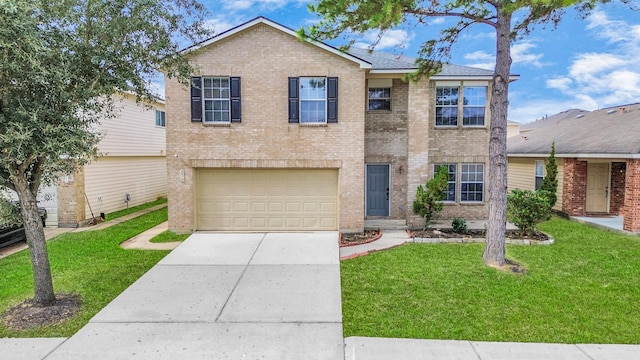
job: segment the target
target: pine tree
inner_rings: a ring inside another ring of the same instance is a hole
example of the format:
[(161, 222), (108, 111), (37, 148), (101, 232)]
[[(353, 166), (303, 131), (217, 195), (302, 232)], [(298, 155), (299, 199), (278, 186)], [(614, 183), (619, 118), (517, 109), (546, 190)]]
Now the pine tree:
[(549, 201), (552, 208), (557, 202), (557, 191), (558, 183), (557, 176), (558, 170), (555, 157), (555, 142), (552, 143), (550, 156), (548, 157), (546, 167), (546, 174), (543, 180), (539, 191), (542, 191)]

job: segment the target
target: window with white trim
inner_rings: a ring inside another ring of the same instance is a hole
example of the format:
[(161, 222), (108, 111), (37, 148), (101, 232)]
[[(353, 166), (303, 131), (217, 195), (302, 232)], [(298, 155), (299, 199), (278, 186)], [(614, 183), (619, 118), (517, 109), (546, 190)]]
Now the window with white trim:
[(545, 166), (544, 160), (536, 160), (535, 163), (535, 190), (539, 190), (541, 186), (544, 178), (544, 174)]
[(327, 109), (326, 96), (327, 92), (326, 85), (326, 78), (322, 77), (300, 77), (300, 123), (326, 123), (326, 113)]
[(440, 86), (436, 88), (436, 126), (457, 126), (458, 114), (458, 100), (459, 87), (455, 86)]
[(289, 77), (288, 81), (289, 123), (317, 124), (338, 123), (338, 77)]
[(443, 166), (448, 169), (448, 183), (447, 190), (445, 190), (445, 195), (442, 201), (452, 202), (456, 202), (456, 172), (457, 164), (453, 163), (442, 163), (438, 164), (434, 164), (434, 177), (440, 167)]
[(482, 202), (484, 198), (484, 164), (464, 163), (461, 164), (460, 179), (460, 183), (461, 187), (460, 192), (461, 197), (460, 202)]
[(484, 127), (486, 114), (487, 100), (487, 93), (488, 87), (479, 82), (461, 82), (457, 84), (445, 83), (436, 86), (435, 113), (435, 125), (438, 127), (458, 127), (460, 118), (462, 118), (462, 127)]
[(204, 123), (229, 123), (231, 119), (230, 112), (230, 86), (228, 77), (204, 77), (203, 80)]
[(465, 86), (463, 90), (463, 126), (485, 126), (485, 114), (487, 91), (487, 86)]
[(166, 125), (166, 121), (165, 112), (161, 110), (156, 109), (155, 111), (156, 119), (156, 126), (161, 127), (165, 127)]
[(391, 110), (391, 88), (384, 87), (386, 88), (368, 88), (368, 110)]

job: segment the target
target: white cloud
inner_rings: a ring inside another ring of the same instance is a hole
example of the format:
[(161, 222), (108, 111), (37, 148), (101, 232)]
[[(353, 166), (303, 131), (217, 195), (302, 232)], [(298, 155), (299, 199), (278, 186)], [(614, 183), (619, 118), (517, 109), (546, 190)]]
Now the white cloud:
[(531, 53), (530, 51), (537, 47), (533, 42), (524, 41), (513, 45), (511, 49), (511, 55), (513, 64), (524, 64), (533, 66), (539, 68), (543, 66), (543, 63), (540, 61), (544, 55)]
[(393, 29), (385, 31), (381, 36), (380, 31), (371, 30), (367, 31), (358, 42), (354, 44), (355, 47), (364, 48), (368, 48), (375, 44), (375, 48), (379, 50), (397, 47), (406, 47), (414, 36), (409, 35), (405, 30)]
[(640, 36), (640, 25), (630, 24), (625, 21), (617, 20), (611, 20), (607, 14), (601, 11), (595, 11), (588, 21), (587, 28), (596, 37), (604, 40), (613, 47), (609, 51), (581, 53), (576, 55), (571, 64), (566, 70), (567, 74), (547, 80), (546, 84), (548, 88), (558, 90), (577, 103), (590, 104), (587, 110), (636, 102), (640, 99)]
[(436, 17), (438, 18), (433, 18), (429, 20), (429, 24), (432, 25), (439, 25), (445, 23), (446, 19), (443, 17)]
[[(512, 64), (520, 64), (533, 66), (539, 68), (545, 65), (541, 62), (543, 55), (530, 52), (537, 46), (533, 43), (528, 41), (524, 41), (513, 45), (511, 49)], [(485, 51), (477, 51), (465, 54), (464, 58), (471, 62), (465, 65), (469, 66), (492, 70), (495, 68), (495, 54), (491, 54)]]
[(559, 78), (555, 78), (546, 80), (546, 86), (553, 89), (557, 89), (563, 91), (571, 90), (570, 89), (571, 84), (572, 86), (573, 81), (571, 78), (565, 77), (557, 77)]
[(237, 22), (232, 20), (227, 16), (218, 16), (213, 18), (205, 20), (205, 27), (211, 30), (216, 34), (226, 31), (241, 23), (242, 22)]

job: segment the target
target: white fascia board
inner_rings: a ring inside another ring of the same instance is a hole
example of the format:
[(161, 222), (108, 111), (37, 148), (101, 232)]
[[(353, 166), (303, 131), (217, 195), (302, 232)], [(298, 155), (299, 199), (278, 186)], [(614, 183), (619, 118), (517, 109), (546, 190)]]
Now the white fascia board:
[[(590, 158), (597, 159), (640, 159), (640, 154), (603, 154), (599, 153), (589, 154), (572, 154), (556, 153), (555, 156), (557, 158), (575, 158), (586, 159)], [(534, 154), (528, 153), (524, 154), (518, 153), (508, 153), (508, 157), (540, 158), (547, 158), (551, 153), (540, 153)]]
[(406, 74), (415, 72), (418, 69), (373, 69), (369, 71), (372, 74)]
[[(209, 45), (234, 35), (256, 25), (261, 23), (279, 30), (292, 36), (299, 39), (299, 37), (297, 33), (291, 29), (263, 17), (257, 17), (255, 19), (235, 27), (219, 34), (199, 44), (187, 48), (181, 51), (184, 54), (209, 46)], [(303, 41), (319, 47), (334, 54), (356, 63), (359, 64), (361, 69), (371, 69), (371, 64), (363, 60), (343, 52), (338, 49), (316, 40), (308, 39), (304, 39)]]

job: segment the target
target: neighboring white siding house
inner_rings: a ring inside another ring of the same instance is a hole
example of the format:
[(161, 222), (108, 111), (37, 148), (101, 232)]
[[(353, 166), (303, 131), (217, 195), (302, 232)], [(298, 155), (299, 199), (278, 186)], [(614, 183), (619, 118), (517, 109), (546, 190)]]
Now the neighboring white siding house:
[(99, 129), (103, 137), (98, 147), (100, 157), (87, 165), (73, 177), (62, 180), (58, 188), (59, 226), (76, 226), (84, 220), (99, 217), (101, 213), (108, 213), (154, 200), (166, 196), (167, 190), (164, 103), (159, 101), (149, 108), (136, 104), (134, 96), (127, 95), (120, 102), (119, 116), (104, 119), (100, 122)]

